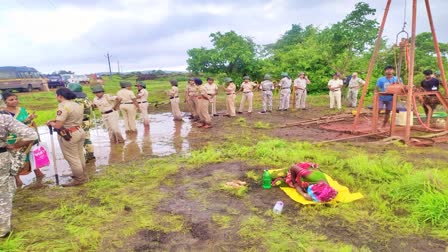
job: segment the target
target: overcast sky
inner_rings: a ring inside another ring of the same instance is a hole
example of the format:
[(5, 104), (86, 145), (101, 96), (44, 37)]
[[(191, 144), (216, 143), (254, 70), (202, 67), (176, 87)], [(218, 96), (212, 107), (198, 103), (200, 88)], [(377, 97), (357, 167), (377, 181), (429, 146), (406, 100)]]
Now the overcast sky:
[[(187, 49), (203, 46), (210, 47), (209, 33), (220, 31), (224, 32), (233, 30), (240, 34), (252, 37), (257, 44), (265, 44), (274, 42), (294, 24), (308, 25), (312, 24), (321, 28), (342, 20), (354, 7), (357, 0), (219, 0), (77, 0), (0, 0), (0, 66), (31, 66), (44, 73), (63, 69), (83, 73), (103, 72), (108, 71), (107, 61), (104, 55), (109, 51), (112, 56), (112, 69), (117, 72), (117, 59), (125, 71), (157, 69), (170, 70), (186, 70)], [(448, 4), (447, 0), (431, 0), (432, 11), (439, 42), (448, 42), (448, 29), (446, 29)], [(405, 0), (393, 0), (384, 35), (394, 41), (396, 33), (402, 29)], [(419, 0), (419, 12), (417, 32), (430, 31), (423, 2)], [(375, 18), (380, 22), (387, 0), (365, 0), (378, 11)], [(408, 31), (410, 31), (411, 1), (407, 0)]]

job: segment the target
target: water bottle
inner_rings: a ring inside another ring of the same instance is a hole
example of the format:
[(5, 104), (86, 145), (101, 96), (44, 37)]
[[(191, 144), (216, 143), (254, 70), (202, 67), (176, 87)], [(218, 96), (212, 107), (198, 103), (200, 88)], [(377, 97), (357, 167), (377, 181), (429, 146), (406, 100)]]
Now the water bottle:
[(264, 170), (262, 180), (262, 187), (265, 189), (270, 189), (271, 187), (271, 181), (272, 179), (270, 174), (268, 170)]
[(282, 201), (277, 201), (273, 209), (273, 212), (276, 214), (281, 214), (281, 213), (283, 209), (283, 205), (284, 205)]

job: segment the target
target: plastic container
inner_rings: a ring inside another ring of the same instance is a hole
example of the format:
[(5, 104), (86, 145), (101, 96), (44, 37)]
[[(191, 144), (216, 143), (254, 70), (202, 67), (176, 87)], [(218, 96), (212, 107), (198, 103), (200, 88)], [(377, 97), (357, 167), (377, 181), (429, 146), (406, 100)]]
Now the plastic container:
[(276, 214), (281, 214), (283, 209), (284, 203), (281, 201), (277, 201), (275, 205), (274, 204), (273, 212)]
[[(406, 108), (398, 108), (399, 113), (396, 113), (396, 118), (395, 125), (404, 126), (406, 125)], [(413, 123), (413, 111), (410, 112), (411, 116), (410, 124), (412, 127)]]
[(264, 170), (262, 178), (262, 187), (265, 189), (270, 189), (271, 187), (272, 178), (269, 172), (267, 171), (269, 170)]

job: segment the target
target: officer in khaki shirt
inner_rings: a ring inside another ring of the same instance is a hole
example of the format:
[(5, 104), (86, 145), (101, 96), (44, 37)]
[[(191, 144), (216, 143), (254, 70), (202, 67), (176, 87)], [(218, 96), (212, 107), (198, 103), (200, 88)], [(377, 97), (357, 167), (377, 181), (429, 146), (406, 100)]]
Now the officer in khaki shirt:
[(251, 113), (252, 113), (253, 96), (253, 88), (257, 86), (255, 83), (250, 81), (250, 77), (249, 76), (245, 76), (243, 77), (244, 81), (241, 85), (241, 88), (238, 90), (243, 92), (238, 113), (240, 114), (243, 113), (244, 105), (247, 99), (248, 105), (248, 112)]
[(236, 115), (235, 110), (236, 86), (231, 78), (225, 78), (224, 80), (227, 86), (225, 89), (226, 95), (226, 106), (227, 112), (226, 116), (233, 117), (237, 116)]
[(267, 73), (264, 77), (264, 82), (263, 80), (260, 84), (260, 88), (262, 91), (262, 109), (261, 113), (272, 112), (272, 103), (274, 86), (273, 82), (271, 80), (271, 76), (268, 74)]
[(169, 97), (171, 105), (173, 116), (175, 121), (182, 121), (182, 115), (179, 106), (179, 102), (178, 85), (178, 81), (176, 80), (170, 80), (171, 88), (169, 92)]
[(99, 85), (92, 87), (92, 91), (96, 96), (93, 101), (94, 107), (98, 108), (102, 115), (102, 119), (105, 125), (109, 135), (111, 143), (125, 143), (121, 132), (118, 126), (119, 112), (114, 110), (114, 106), (121, 101), (116, 96), (112, 96), (108, 94), (104, 94), (104, 90), (102, 86)]
[(198, 114), (200, 119), (199, 122), (198, 127), (201, 128), (211, 128), (211, 118), (209, 112), (208, 113), (208, 108), (211, 97), (212, 96), (208, 95), (207, 90), (202, 83), (203, 83), (201, 79), (197, 78), (195, 78), (194, 82), (198, 87), (199, 91), (199, 95), (197, 96), (198, 102)]
[(127, 133), (134, 133), (137, 131), (136, 126), (136, 113), (141, 111), (135, 95), (131, 90), (132, 83), (128, 82), (119, 82), (122, 89), (117, 92), (117, 96), (121, 101), (119, 108), (122, 114), (124, 121), (125, 129)]
[(190, 118), (194, 120), (192, 121), (196, 121), (199, 120), (198, 113), (198, 98), (197, 100), (198, 93), (198, 89), (195, 83), (195, 79), (194, 78), (190, 78), (188, 81), (188, 85), (186, 91), (186, 97), (185, 102), (189, 105), (191, 112)]
[(216, 109), (216, 97), (218, 93), (218, 86), (214, 83), (214, 79), (210, 77), (208, 77), (207, 80), (207, 84), (204, 85), (207, 91), (207, 94), (211, 97), (210, 101), (211, 109), (211, 115), (214, 116), (218, 116)]
[(83, 184), (88, 181), (85, 165), (84, 148), (83, 148), (85, 137), (85, 133), (81, 126), (83, 118), (83, 107), (77, 103), (73, 101), (77, 95), (67, 88), (59, 88), (56, 92), (58, 102), (59, 102), (56, 119), (48, 122), (47, 125), (50, 126), (58, 131), (58, 141), (64, 157), (69, 164), (72, 171), (72, 176), (73, 180), (67, 184), (63, 184), (64, 187), (75, 186)]
[(143, 119), (143, 123), (145, 127), (149, 127), (149, 123), (148, 106), (149, 106), (148, 102), (148, 98), (149, 94), (147, 90), (146, 89), (146, 83), (139, 81), (136, 86), (138, 90), (137, 97), (137, 101), (139, 105), (141, 112), (140, 114), (142, 119)]
[(306, 76), (304, 72), (300, 72), (298, 75), (298, 78), (294, 80), (294, 88), (296, 97), (295, 106), (296, 109), (301, 109), (305, 110), (306, 108), (307, 89), (307, 85), (311, 83), (310, 82), (307, 76)]

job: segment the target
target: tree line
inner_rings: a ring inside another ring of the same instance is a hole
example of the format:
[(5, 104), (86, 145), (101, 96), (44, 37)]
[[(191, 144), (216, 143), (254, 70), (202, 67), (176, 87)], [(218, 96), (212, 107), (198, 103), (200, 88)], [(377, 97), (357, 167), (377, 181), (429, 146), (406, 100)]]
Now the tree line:
[[(322, 29), (312, 25), (304, 27), (299, 24), (295, 24), (274, 43), (266, 45), (257, 45), (252, 38), (237, 33), (233, 31), (211, 33), (210, 37), (213, 47), (209, 48), (202, 47), (188, 50), (187, 69), (194, 74), (214, 75), (220, 81), (226, 76), (232, 77), (237, 83), (241, 83), (243, 75), (249, 75), (255, 80), (262, 80), (264, 74), (270, 73), (274, 78), (279, 79), (282, 72), (288, 72), (293, 79), (299, 71), (306, 72), (313, 84), (309, 86), (309, 92), (327, 92), (326, 86), (328, 81), (335, 72), (340, 72), (343, 76), (347, 76), (354, 72), (360, 73), (361, 77), (365, 78), (366, 73), (379, 27), (379, 23), (372, 16), (377, 12), (366, 3), (360, 2), (355, 4), (354, 8), (343, 20)], [(425, 32), (416, 35), (415, 78), (416, 83), (423, 79), (422, 71), (426, 69), (438, 70), (431, 33)], [(394, 65), (397, 60), (398, 50), (391, 42), (383, 39), (370, 85), (372, 89), (376, 78), (382, 75), (382, 69), (387, 65)], [(445, 66), (447, 65), (448, 43), (439, 43)], [(406, 73), (405, 64), (403, 64), (402, 73)], [(406, 83), (406, 77), (402, 75)]]

